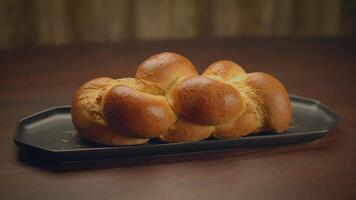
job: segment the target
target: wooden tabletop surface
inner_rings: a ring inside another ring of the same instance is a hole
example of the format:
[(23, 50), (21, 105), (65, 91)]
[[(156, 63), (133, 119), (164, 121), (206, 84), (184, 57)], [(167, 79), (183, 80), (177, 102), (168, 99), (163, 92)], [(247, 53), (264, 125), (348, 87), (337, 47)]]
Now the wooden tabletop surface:
[[(303, 39), (249, 39), (235, 40), (153, 42), (61, 47), (46, 47), (34, 49), (0, 51), (0, 199), (97, 199), (265, 199), (356, 199), (356, 104), (356, 39), (319, 39), (315, 38)], [(40, 160), (21, 155), (12, 140), (15, 127), (18, 120), (33, 113), (53, 106), (70, 104), (73, 92), (84, 82), (97, 76), (124, 77), (132, 77), (138, 64), (151, 55), (163, 51), (174, 51), (186, 56), (196, 65), (200, 72), (209, 64), (219, 59), (230, 59), (236, 61), (248, 71), (262, 71), (272, 74), (284, 83), (290, 93), (316, 99), (327, 105), (341, 117), (341, 123), (325, 137), (315, 142), (262, 148), (240, 148), (219, 152), (201, 153), (188, 155), (124, 159), (110, 162), (92, 163), (64, 166), (48, 164)]]

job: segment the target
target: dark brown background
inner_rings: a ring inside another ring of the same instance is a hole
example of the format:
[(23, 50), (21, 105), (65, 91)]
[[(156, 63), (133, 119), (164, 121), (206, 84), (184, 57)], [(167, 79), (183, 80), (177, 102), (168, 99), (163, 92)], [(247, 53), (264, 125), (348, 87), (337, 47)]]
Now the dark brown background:
[(350, 0), (73, 0), (0, 0), (0, 49), (18, 48), (25, 47), (90, 43), (107, 43), (131, 40), (144, 40), (215, 38), (229, 38), (245, 36), (254, 36), (258, 37), (277, 36), (351, 37), (356, 34), (356, 0)]
[[(254, 39), (174, 41), (137, 43), (133, 42), (105, 45), (55, 47), (0, 51), (0, 175), (0, 199), (145, 199), (334, 199), (356, 199), (356, 155), (355, 110), (356, 86), (355, 80), (356, 68), (356, 44), (354, 39), (320, 39), (316, 38), (282, 39), (275, 38), (265, 39)], [(133, 75), (137, 65), (150, 55), (166, 50), (178, 52), (188, 57), (201, 71), (209, 64), (218, 59), (232, 59), (244, 66), (247, 71), (263, 71), (278, 77), (285, 85), (290, 93), (314, 98), (329, 106), (342, 118), (341, 123), (324, 138), (311, 143), (263, 148), (235, 149), (222, 152), (134, 159), (124, 159), (118, 161), (67, 166), (53, 166), (45, 164), (43, 160), (38, 160), (18, 154), (18, 150), (11, 140), (17, 120), (27, 115), (52, 106), (70, 104), (73, 92), (85, 81), (98, 76), (124, 77)]]

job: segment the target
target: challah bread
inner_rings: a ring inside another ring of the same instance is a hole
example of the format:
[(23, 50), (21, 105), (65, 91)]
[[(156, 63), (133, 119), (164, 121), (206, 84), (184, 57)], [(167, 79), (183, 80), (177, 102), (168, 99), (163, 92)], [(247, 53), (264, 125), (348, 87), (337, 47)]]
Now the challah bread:
[(242, 115), (235, 118), (226, 123), (218, 125), (215, 130), (213, 136), (220, 138), (231, 138), (245, 136), (249, 134), (263, 130), (271, 130), (279, 133), (284, 131), (288, 128), (291, 118), (291, 106), (287, 92), (283, 85), (278, 80), (267, 74), (259, 72), (251, 73), (247, 73), (238, 65), (229, 61), (218, 61), (209, 66), (203, 75), (213, 79), (222, 80), (227, 84), (230, 84), (240, 92), (244, 103), (245, 103), (245, 108)]
[(193, 76), (185, 79), (174, 85), (171, 91), (171, 96), (174, 110), (179, 115), (189, 120), (198, 124), (209, 125), (217, 125), (228, 121), (236, 116), (240, 115), (243, 110), (244, 105), (239, 91), (235, 89), (232, 85), (223, 83), (223, 82), (203, 76)]
[(103, 97), (107, 92), (108, 89), (118, 84), (127, 84), (125, 79), (119, 80), (119, 81), (108, 78), (103, 77), (101, 78), (97, 78), (90, 81), (81, 86), (74, 96), (72, 104), (71, 113), (73, 123), (78, 132), (80, 136), (88, 140), (99, 143), (109, 145), (132, 145), (145, 143), (149, 139), (142, 139), (129, 136), (124, 134), (122, 130), (114, 130), (108, 126), (106, 122), (103, 118), (101, 110), (102, 108)]
[(136, 137), (143, 138), (153, 138), (163, 134), (176, 122), (176, 116), (163, 96), (148, 94), (137, 90), (137, 89), (126, 86), (115, 86), (107, 94), (104, 100), (103, 112), (105, 120), (114, 128), (117, 130), (124, 128), (126, 132)]
[(178, 54), (165, 52), (151, 57), (146, 60), (138, 67), (135, 78), (127, 78), (114, 80), (110, 78), (98, 78), (84, 84), (74, 96), (72, 108), (72, 120), (80, 136), (95, 142), (108, 145), (125, 145), (142, 144), (153, 138), (158, 138), (163, 141), (168, 142), (199, 141), (213, 136), (217, 138), (236, 138), (263, 130), (269, 130), (277, 132), (283, 132), (288, 128), (291, 117), (291, 107), (287, 92), (282, 84), (270, 75), (263, 73), (246, 73), (243, 68), (231, 61), (218, 61), (209, 66), (202, 75), (198, 75), (194, 65), (186, 58)]

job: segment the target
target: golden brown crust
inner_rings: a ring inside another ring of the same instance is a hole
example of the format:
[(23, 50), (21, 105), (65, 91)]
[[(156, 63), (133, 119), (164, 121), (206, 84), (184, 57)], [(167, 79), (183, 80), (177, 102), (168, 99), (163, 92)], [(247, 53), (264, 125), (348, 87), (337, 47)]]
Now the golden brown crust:
[(107, 125), (107, 124), (103, 119), (101, 114), (101, 110), (100, 106), (102, 98), (102, 94), (100, 91), (104, 89), (114, 83), (114, 79), (108, 78), (103, 77), (94, 79), (84, 84), (76, 93), (73, 100), (71, 110), (72, 120), (80, 136), (88, 140), (102, 144), (109, 145), (133, 145), (146, 143), (149, 140), (145, 139), (141, 139), (124, 135), (117, 131), (115, 131)]
[(239, 75), (246, 74), (245, 70), (239, 65), (236, 63), (232, 61), (226, 60), (219, 60), (221, 61), (217, 61), (208, 66), (208, 68), (204, 71), (203, 76), (208, 76), (212, 77), (217, 76), (221, 77), (224, 80), (228, 80), (235, 76)]
[(135, 76), (138, 81), (143, 82), (147, 85), (154, 85), (164, 91), (166, 90), (180, 78), (198, 75), (196, 69), (190, 61), (184, 57), (175, 53), (165, 52), (163, 53), (157, 54), (150, 57), (142, 63), (141, 63), (136, 72)]
[(79, 133), (82, 137), (95, 142), (110, 145), (122, 145), (141, 144), (146, 142), (151, 138), (157, 137), (166, 142), (178, 142), (197, 141), (205, 139), (212, 135), (218, 138), (238, 138), (262, 130), (269, 130), (280, 132), (287, 130), (291, 119), (291, 106), (287, 92), (283, 85), (276, 79), (270, 75), (258, 72), (254, 73), (247, 73), (236, 63), (226, 60), (218, 61), (210, 65), (204, 72), (202, 76), (198, 76), (195, 68), (189, 60), (178, 54), (166, 52), (152, 56), (142, 63), (137, 70), (135, 78), (114, 79), (108, 78), (98, 78), (84, 84), (74, 96), (72, 108), (72, 120)]
[(181, 142), (198, 141), (203, 140), (210, 137), (210, 136), (214, 129), (214, 126), (209, 126), (196, 124), (188, 121), (182, 118), (180, 120), (169, 129), (167, 134), (161, 135), (160, 138), (162, 141), (169, 142)]
[(172, 89), (171, 94), (174, 110), (180, 115), (196, 123), (206, 125), (215, 125), (226, 122), (240, 114), (244, 105), (242, 101), (240, 93), (230, 85), (202, 76), (196, 76), (194, 77), (187, 78), (176, 84)]
[(213, 135), (218, 138), (237, 138), (242, 137), (254, 132), (260, 128), (262, 127), (262, 123), (261, 119), (255, 111), (255, 107), (251, 104), (253, 103), (252, 102), (248, 103), (248, 108), (241, 116), (236, 118), (232, 120), (227, 123), (223, 124), (217, 126)]
[(104, 100), (103, 109), (103, 115), (108, 124), (109, 124), (117, 130), (123, 128), (132, 135), (141, 138), (154, 138), (166, 133), (169, 128), (175, 123), (176, 119), (175, 113), (172, 111), (164, 97), (147, 94), (126, 86), (121, 85), (113, 88), (108, 92)]
[(291, 105), (288, 94), (284, 86), (276, 79), (270, 75), (265, 73), (259, 72), (249, 73), (247, 78), (245, 82), (250, 86), (256, 89), (259, 96), (261, 97), (265, 115), (267, 121), (266, 128), (272, 130), (279, 132), (283, 132), (283, 131), (287, 130), (290, 122), (292, 113), (291, 112)]

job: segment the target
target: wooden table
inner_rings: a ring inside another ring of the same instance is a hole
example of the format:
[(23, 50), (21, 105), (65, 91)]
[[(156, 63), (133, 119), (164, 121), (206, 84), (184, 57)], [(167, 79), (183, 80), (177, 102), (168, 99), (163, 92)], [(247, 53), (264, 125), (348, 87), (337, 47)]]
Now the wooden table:
[[(253, 39), (198, 41), (185, 41), (130, 43), (84, 46), (58, 47), (1, 51), (0, 56), (0, 180), (0, 199), (174, 199), (356, 199), (356, 133), (355, 129), (356, 67), (356, 41), (352, 39), (275, 39)], [(201, 71), (210, 63), (219, 59), (233, 59), (250, 71), (265, 71), (277, 77), (286, 85), (290, 93), (309, 97), (322, 101), (342, 117), (340, 125), (319, 141), (295, 145), (262, 148), (234, 149), (221, 152), (134, 159), (124, 159), (112, 162), (94, 163), (69, 166), (55, 166), (20, 155), (12, 140), (14, 130), (17, 120), (37, 111), (53, 106), (70, 104), (72, 95), (79, 85), (85, 81), (98, 76), (124, 77), (133, 75), (138, 64), (150, 55), (163, 51), (175, 51), (188, 57)]]

